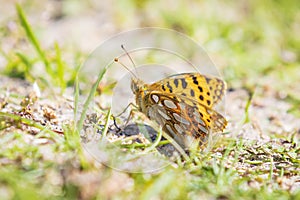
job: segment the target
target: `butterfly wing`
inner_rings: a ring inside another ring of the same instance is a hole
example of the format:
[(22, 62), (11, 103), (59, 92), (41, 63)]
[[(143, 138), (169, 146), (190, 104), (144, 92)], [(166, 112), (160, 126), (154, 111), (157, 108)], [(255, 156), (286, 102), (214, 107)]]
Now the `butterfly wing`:
[(218, 78), (204, 75), (197, 73), (184, 73), (182, 74), (178, 74), (170, 76), (162, 80), (152, 84), (150, 87), (158, 91), (162, 91), (164, 93), (171, 93), (192, 98), (199, 103), (206, 106), (211, 108), (221, 100), (225, 93), (226, 86), (224, 81)]
[(222, 132), (225, 127), (226, 127), (227, 123), (226, 119), (220, 114), (212, 109), (208, 106), (201, 104), (197, 101), (191, 98), (182, 95), (178, 95), (174, 93), (162, 94), (161, 92), (157, 92), (153, 91), (148, 93), (145, 97), (145, 101), (148, 106), (145, 108), (144, 112), (150, 119), (154, 120), (163, 127), (163, 130), (176, 140), (181, 146), (187, 147), (192, 141), (190, 140), (196, 139), (200, 141), (198, 142), (204, 143), (207, 137), (210, 132)]

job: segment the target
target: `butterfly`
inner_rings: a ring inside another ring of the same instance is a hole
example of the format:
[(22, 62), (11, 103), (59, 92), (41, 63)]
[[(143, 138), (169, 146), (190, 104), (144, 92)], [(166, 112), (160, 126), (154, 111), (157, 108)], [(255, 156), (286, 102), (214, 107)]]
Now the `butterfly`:
[(134, 76), (131, 81), (131, 89), (135, 97), (136, 103), (138, 110), (146, 115), (149, 119), (154, 121), (162, 127), (162, 130), (175, 140), (183, 149), (188, 149), (192, 142), (195, 141), (202, 147), (207, 141), (208, 135), (217, 132), (222, 132), (225, 128), (227, 124), (227, 120), (219, 113), (213, 109), (213, 106), (220, 102), (225, 93), (226, 87), (225, 82), (218, 78), (204, 75), (197, 73), (182, 73), (170, 76), (151, 84), (146, 83)]

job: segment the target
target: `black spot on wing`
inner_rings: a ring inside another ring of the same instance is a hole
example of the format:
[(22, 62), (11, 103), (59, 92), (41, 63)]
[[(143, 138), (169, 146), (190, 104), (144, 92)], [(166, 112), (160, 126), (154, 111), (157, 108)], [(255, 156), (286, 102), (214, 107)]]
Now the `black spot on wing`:
[(210, 105), (211, 103), (211, 101), (209, 100), (207, 100), (207, 104)]
[(190, 93), (193, 98), (195, 95), (194, 91), (195, 90), (191, 89)]
[(173, 90), (172, 87), (168, 81), (167, 84), (168, 89), (169, 87), (170, 92), (171, 94)]
[(202, 92), (203, 92), (203, 88), (200, 86), (198, 86), (199, 91)]
[(193, 79), (193, 83), (197, 85), (198, 85), (198, 82), (197, 77), (194, 76), (192, 79)]
[(177, 89), (178, 87), (178, 79), (174, 79), (174, 83), (176, 87)]
[(202, 102), (204, 99), (203, 95), (200, 95), (199, 98)]
[(182, 88), (185, 89), (187, 87), (187, 83), (184, 78), (182, 78), (180, 79), (182, 84)]

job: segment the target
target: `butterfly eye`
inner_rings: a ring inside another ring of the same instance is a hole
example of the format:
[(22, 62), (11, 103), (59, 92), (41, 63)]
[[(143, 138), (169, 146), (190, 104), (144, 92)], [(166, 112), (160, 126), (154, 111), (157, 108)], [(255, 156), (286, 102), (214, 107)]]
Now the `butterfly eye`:
[(133, 79), (131, 82), (131, 90), (132, 90), (134, 94), (136, 94), (138, 90), (138, 86), (136, 80)]

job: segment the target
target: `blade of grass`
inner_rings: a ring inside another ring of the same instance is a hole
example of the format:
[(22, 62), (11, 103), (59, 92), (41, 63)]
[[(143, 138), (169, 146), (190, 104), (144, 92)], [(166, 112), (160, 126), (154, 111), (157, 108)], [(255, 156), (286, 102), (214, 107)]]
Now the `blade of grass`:
[(56, 73), (59, 84), (59, 85), (62, 89), (62, 92), (66, 87), (66, 83), (64, 78), (65, 70), (64, 71), (65, 67), (65, 66), (62, 60), (60, 47), (59, 46), (57, 42), (54, 44), (56, 55), (56, 64), (57, 68)]
[(32, 44), (43, 62), (45, 66), (46, 71), (51, 75), (54, 75), (53, 71), (50, 66), (49, 62), (46, 57), (38, 41), (35, 36), (27, 19), (20, 5), (18, 4), (16, 4), (16, 10), (20, 21), (22, 26), (25, 30), (27, 36), (29, 40)]
[(58, 136), (58, 134), (53, 131), (50, 130), (46, 127), (32, 120), (26, 118), (22, 118), (21, 116), (8, 113), (0, 112), (0, 118), (8, 118), (12, 119), (17, 122), (20, 122), (29, 126), (37, 128), (40, 130), (47, 131), (45, 132), (49, 133), (52, 138), (55, 139), (60, 142), (64, 141), (64, 139), (63, 138)]
[(26, 67), (25, 70), (26, 75), (28, 75), (32, 67), (32, 64), (31, 63), (26, 56), (19, 52), (18, 52), (15, 54), (19, 57)]
[[(225, 164), (228, 158), (230, 153), (233, 149), (236, 144), (236, 142), (235, 141), (231, 141), (233, 142), (229, 143), (221, 159), (220, 166), (219, 164), (219, 169), (215, 171), (218, 173), (216, 173), (217, 177), (217, 185), (221, 187), (226, 183), (225, 181), (228, 176), (225, 176), (226, 168)], [(230, 170), (232, 169), (227, 169)]]
[(64, 133), (66, 140), (65, 140), (67, 145), (70, 149), (74, 151), (75, 150), (78, 154), (80, 162), (82, 169), (89, 169), (91, 166), (87, 160), (85, 155), (84, 154), (83, 148), (81, 144), (81, 140), (79, 132), (77, 131), (75, 127), (71, 126), (65, 126), (64, 129)]
[(148, 147), (143, 151), (138, 154), (147, 154), (151, 151), (155, 149), (158, 145), (162, 137), (162, 131), (163, 133), (161, 126), (160, 128), (156, 139), (150, 147)]
[(111, 114), (111, 109), (109, 109), (108, 113), (107, 113), (105, 125), (102, 133), (102, 140), (104, 137), (105, 139), (107, 134), (109, 122), (112, 112)]
[(75, 88), (74, 95), (74, 123), (78, 122), (77, 121), (78, 110), (79, 98), (79, 82), (78, 75), (76, 75), (75, 80), (75, 86), (74, 90)]
[[(84, 103), (82, 112), (79, 120), (77, 124), (77, 129), (79, 132), (82, 128), (88, 108), (93, 98), (99, 84), (103, 77), (106, 72), (107, 68), (103, 68), (100, 72), (96, 81), (93, 85), (85, 102)], [(74, 89), (77, 90), (78, 90), (78, 88)], [(78, 86), (79, 85), (75, 86), (78, 87)], [(77, 113), (74, 114), (77, 115)]]
[(252, 102), (253, 97), (255, 92), (253, 90), (249, 89), (248, 91), (249, 95), (249, 97), (245, 107), (245, 118), (243, 124), (245, 124), (249, 122), (250, 122), (249, 113), (249, 109)]

